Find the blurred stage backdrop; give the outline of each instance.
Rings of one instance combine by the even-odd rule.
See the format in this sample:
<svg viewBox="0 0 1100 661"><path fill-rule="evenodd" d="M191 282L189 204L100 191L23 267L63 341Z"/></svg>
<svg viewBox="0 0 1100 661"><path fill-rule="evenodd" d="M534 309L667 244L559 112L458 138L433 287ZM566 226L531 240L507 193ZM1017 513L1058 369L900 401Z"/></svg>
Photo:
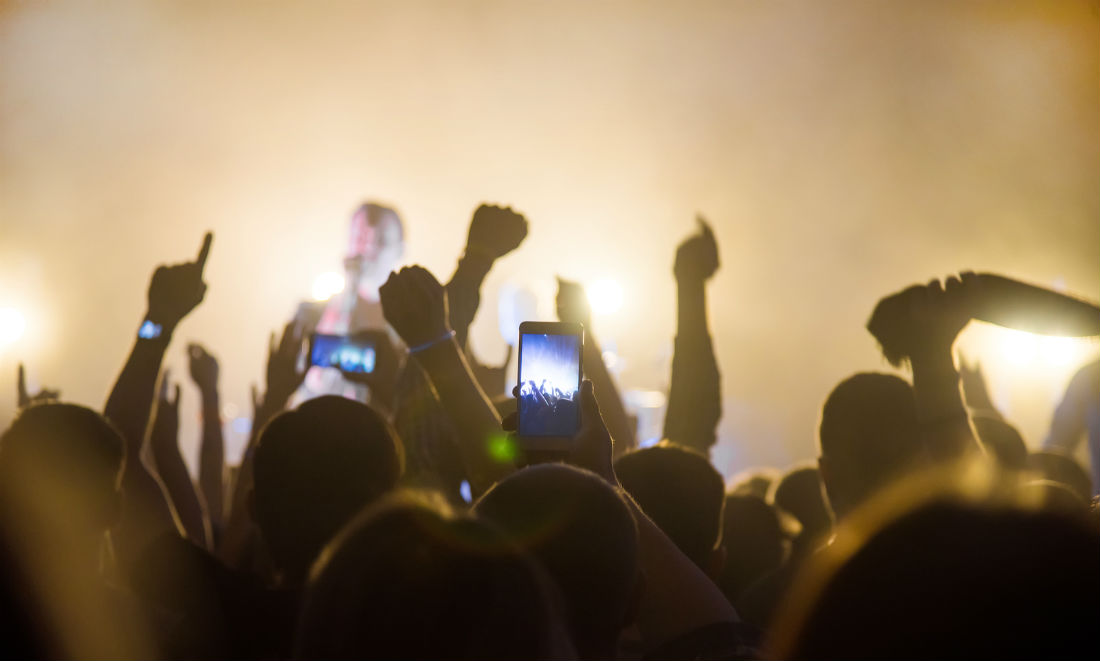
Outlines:
<svg viewBox="0 0 1100 661"><path fill-rule="evenodd" d="M143 314L148 277L157 263L192 258L206 229L215 231L206 302L179 327L169 360L174 378L188 382L184 343L198 339L220 358L226 423L249 416L248 384L262 381L266 337L308 297L319 274L340 270L349 212L366 197L394 204L406 222L408 258L448 278L462 248L471 211L483 200L512 204L532 222L528 240L490 274L471 339L478 356L491 363L504 356L497 295L525 285L548 315L555 273L597 285L595 327L634 406L646 406L647 437L657 433L675 326L674 249L701 211L715 224L723 266L709 287L711 322L723 376L724 416L714 460L727 476L761 463L779 467L813 457L820 404L835 382L857 370L889 370L863 326L877 298L908 284L967 268L996 271L1100 300L1100 14L1097 1L975 2L381 3L9 2L0 11L0 426L14 415L16 363L26 362L31 384L61 387L66 399L99 407L123 362ZM1032 445L1042 441L1054 402L1075 368L1100 352L1096 343L1048 340L976 325L963 337L962 351L984 364L994 397ZM188 383L183 392L182 436L192 464L199 434L197 391ZM238 452L246 420L237 420L229 452Z"/></svg>

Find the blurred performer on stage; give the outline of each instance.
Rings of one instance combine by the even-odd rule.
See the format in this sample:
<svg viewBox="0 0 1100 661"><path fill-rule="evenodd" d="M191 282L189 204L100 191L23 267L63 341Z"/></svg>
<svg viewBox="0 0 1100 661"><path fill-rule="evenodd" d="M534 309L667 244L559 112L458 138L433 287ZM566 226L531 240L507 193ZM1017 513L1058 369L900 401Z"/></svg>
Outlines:
<svg viewBox="0 0 1100 661"><path fill-rule="evenodd" d="M299 309L299 319L308 333L370 335L376 349L376 365L372 374L350 376L333 369L311 368L297 401L325 394L338 394L369 403L391 419L405 446L407 482L437 489L457 500L465 473L449 422L427 378L416 364L406 359L407 350L384 320L378 290L404 256L404 229L399 215L392 208L369 202L358 207L352 217L345 267L345 290L323 306L304 303ZM456 269L446 286L450 323L476 377L490 398L505 394L504 376L510 351L502 367L487 367L475 360L467 344L468 331L480 304L480 287L496 260L518 247L528 233L526 217L510 208L482 204L476 209L471 220L466 245Z"/></svg>
<svg viewBox="0 0 1100 661"><path fill-rule="evenodd" d="M311 368L299 397L299 401L325 394L337 394L361 401L372 403L388 412L392 405L392 397L398 369L398 355L404 352L399 339L388 327L383 317L378 291L391 272L399 266L404 253L404 227L395 209L368 201L357 208L351 218L348 247L344 260L345 288L343 292L331 298L323 308L306 304L299 308L299 321L305 324L307 331L334 335L369 334L375 338L377 360L375 373L354 382L348 380L336 369Z"/></svg>

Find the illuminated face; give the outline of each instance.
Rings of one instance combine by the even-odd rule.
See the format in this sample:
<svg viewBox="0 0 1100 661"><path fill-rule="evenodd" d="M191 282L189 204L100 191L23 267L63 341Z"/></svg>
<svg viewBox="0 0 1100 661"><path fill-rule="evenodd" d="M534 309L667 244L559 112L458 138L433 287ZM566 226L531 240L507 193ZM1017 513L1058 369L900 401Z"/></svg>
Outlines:
<svg viewBox="0 0 1100 661"><path fill-rule="evenodd" d="M398 266L403 255L404 247L401 222L396 213L391 210L373 205L364 205L358 209L351 219L348 254L346 260L357 260L360 271L360 285L374 288L381 285L390 272Z"/></svg>

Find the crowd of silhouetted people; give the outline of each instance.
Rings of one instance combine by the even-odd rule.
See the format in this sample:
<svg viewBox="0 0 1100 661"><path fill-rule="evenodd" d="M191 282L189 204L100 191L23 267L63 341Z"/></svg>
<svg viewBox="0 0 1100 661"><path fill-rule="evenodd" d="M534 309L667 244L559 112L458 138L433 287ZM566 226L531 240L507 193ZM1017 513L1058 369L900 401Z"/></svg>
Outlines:
<svg viewBox="0 0 1100 661"><path fill-rule="evenodd" d="M557 317L585 325L582 389L569 396L505 382L506 369L479 362L466 339L494 261L518 247L527 234L527 218L508 207L483 205L476 210L456 270L445 284L421 266L399 268L405 232L394 209L370 202L355 210L345 262L347 288L324 305L304 306L269 343L264 385L252 392L252 431L239 466L226 466L217 359L199 343L185 347L203 415L196 476L182 459L179 435L180 379L161 368L178 323L202 303L213 236L207 234L195 260L154 269L132 350L100 410L62 401L59 391L27 392L20 366L18 413L0 437L0 587L4 656L28 658L311 659L641 659L1082 657L1096 647L1100 610L1100 519L1096 500L1100 442L1100 362L1083 366L1053 414L1050 436L1029 445L991 401L980 368L959 362L953 344L968 321L989 314L991 280L969 272L883 294L867 328L895 370L845 375L821 400L816 456L794 466L748 470L728 483L709 460L722 413L721 378L708 323L707 284L719 267L718 246L705 220L669 257L677 288L676 330L662 442L639 449L636 426L604 361L582 287L559 282ZM567 451L531 450L517 431L514 396L561 400L580 410L580 426ZM371 333L374 361L366 373L308 366L305 349L310 333ZM1072 311L1082 335L1100 334L1100 309L1080 300ZM1092 475L1070 453L1086 436L1091 450Z"/></svg>

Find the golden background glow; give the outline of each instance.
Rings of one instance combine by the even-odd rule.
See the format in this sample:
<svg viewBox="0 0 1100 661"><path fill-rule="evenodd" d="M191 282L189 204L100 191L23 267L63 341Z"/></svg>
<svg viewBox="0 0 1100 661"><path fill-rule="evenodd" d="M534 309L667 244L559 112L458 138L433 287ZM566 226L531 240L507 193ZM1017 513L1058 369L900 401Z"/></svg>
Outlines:
<svg viewBox="0 0 1100 661"><path fill-rule="evenodd" d="M717 466L728 473L759 462L781 466L813 455L818 407L834 383L858 369L888 369L863 326L876 299L907 284L966 268L996 271L1100 299L1100 23L1096 2L422 3L0 3L0 305L21 311L27 332L0 353L0 423L13 415L15 362L25 360L32 381L61 388L67 399L100 407L141 322L148 278L155 264L194 256L205 229L215 230L206 301L179 329L168 360L176 378L186 378L184 342L201 340L221 359L223 400L247 414L248 382L261 380L266 338L311 292L316 275L339 268L349 213L366 196L394 204L407 222L408 258L448 278L462 247L470 214L482 199L510 204L529 215L529 239L490 274L471 342L486 361L503 357L494 295L503 284L535 279L543 289L555 273L585 281L608 278L622 285L622 307L596 320L596 333L622 356L624 386L663 390L675 325L672 253L700 211L715 225L723 266L708 290L726 401ZM1081 347L1078 362L1044 369L1042 378L1002 357L999 340L968 351L982 358L1010 417L1034 444L1046 432L1052 399L1095 344ZM183 437L192 454L198 432L196 390L184 389Z"/></svg>

